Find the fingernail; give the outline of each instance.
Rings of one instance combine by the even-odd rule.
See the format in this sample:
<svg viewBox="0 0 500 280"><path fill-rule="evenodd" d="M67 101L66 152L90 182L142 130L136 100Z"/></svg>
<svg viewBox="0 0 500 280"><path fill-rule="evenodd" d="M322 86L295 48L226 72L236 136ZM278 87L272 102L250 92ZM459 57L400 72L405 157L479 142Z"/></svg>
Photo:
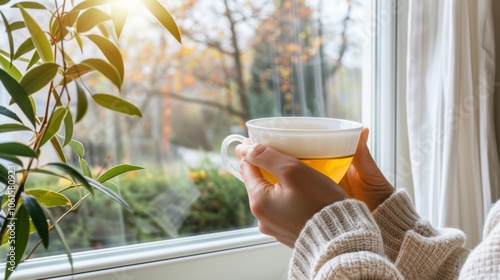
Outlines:
<svg viewBox="0 0 500 280"><path fill-rule="evenodd" d="M240 149L240 154L242 158L246 156L247 152L247 150L245 149Z"/></svg>
<svg viewBox="0 0 500 280"><path fill-rule="evenodd" d="M239 153L242 158L245 157L248 153L248 152L250 145L244 144L238 144L240 145L236 145L238 146L236 147L239 152Z"/></svg>

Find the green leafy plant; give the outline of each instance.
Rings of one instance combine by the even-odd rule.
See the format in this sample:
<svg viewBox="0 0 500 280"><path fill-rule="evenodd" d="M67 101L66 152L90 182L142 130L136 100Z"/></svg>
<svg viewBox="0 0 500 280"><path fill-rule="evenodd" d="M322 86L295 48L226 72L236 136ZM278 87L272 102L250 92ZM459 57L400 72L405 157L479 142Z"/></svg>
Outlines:
<svg viewBox="0 0 500 280"><path fill-rule="evenodd" d="M20 131L30 135L28 141L5 142L0 144L0 186L5 185L1 194L2 209L1 230L2 242L7 248L5 280L41 243L46 249L49 245L49 231L53 229L57 233L72 266L71 252L60 226L61 220L74 211L90 196L106 195L128 210L132 210L125 200L115 192L115 187L110 179L127 172L142 169L138 166L123 164L112 167L103 172L93 172L84 158L84 146L73 138L74 125L84 119L90 101L105 108L127 115L141 117L141 111L133 104L115 94L92 91L85 83L85 75L95 72L105 78L119 93L124 77L124 63L117 42L128 16L127 6L121 0L61 0L49 1L51 6L37 2L0 0L0 15L3 21L9 50L0 50L0 81L11 99L10 106L0 106L0 115L9 119L8 123L0 124L0 135ZM137 4L142 6L180 42L181 38L178 27L169 12L156 0L136 0ZM45 176L64 178L72 183L58 191L30 188L28 178L35 173ZM38 159L49 145L57 155L58 161L45 163ZM72 166L66 161L68 151L78 156L79 167ZM29 234L38 234L40 241L28 249ZM73 204L64 194L68 192L78 192L79 200ZM54 207L65 207L65 213L55 218L50 210ZM70 46L75 46L80 50L75 54L69 53ZM14 20L8 21L9 13L15 13Z"/></svg>

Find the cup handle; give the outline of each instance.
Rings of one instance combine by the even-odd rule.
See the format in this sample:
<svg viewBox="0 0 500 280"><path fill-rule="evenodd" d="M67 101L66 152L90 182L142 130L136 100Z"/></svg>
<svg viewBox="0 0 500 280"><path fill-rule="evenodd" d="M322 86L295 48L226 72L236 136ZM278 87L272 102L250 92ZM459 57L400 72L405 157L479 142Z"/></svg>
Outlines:
<svg viewBox="0 0 500 280"><path fill-rule="evenodd" d="M241 181L243 182L243 180L241 174L229 163L227 151L230 144L234 142L238 142L243 143L245 139L246 138L240 135L234 134L226 137L223 141L221 147L221 155L223 166L229 171L237 178Z"/></svg>

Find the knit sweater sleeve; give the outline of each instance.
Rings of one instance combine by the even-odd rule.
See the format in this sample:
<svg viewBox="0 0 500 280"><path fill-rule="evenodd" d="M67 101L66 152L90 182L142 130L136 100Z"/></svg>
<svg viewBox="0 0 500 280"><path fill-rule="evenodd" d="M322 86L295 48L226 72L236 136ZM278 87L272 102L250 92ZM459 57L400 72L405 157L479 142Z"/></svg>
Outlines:
<svg viewBox="0 0 500 280"><path fill-rule="evenodd" d="M486 220L483 231L483 241L471 252L464 265L460 274L460 279L500 279L500 199L492 208Z"/></svg>
<svg viewBox="0 0 500 280"><path fill-rule="evenodd" d="M347 200L335 203L325 208L314 216L305 226L296 242L290 265L289 278L294 279L450 279L456 279L460 269L467 256L468 252L463 246L465 239L464 234L458 230L448 229L435 229L417 215L409 198L405 192L400 191L395 193L376 209L373 215L363 203L355 200Z"/></svg>
<svg viewBox="0 0 500 280"><path fill-rule="evenodd" d="M290 265L289 279L403 279L396 266L385 257L382 238L378 227L366 205L358 201L350 199L327 206L309 220L296 241Z"/></svg>
<svg viewBox="0 0 500 280"><path fill-rule="evenodd" d="M464 247L465 239L465 234L458 229L444 228L435 228L427 221L419 217L415 210L411 201L406 192L398 190L373 212L373 216L379 227L384 245L384 251L388 259L393 262L405 279L457 279L461 269L470 251Z"/></svg>

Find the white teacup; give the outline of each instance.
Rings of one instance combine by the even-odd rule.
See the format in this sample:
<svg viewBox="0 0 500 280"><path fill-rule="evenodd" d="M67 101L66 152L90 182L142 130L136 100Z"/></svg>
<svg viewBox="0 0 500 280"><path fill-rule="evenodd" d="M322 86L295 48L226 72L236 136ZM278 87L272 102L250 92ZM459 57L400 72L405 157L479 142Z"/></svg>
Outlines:
<svg viewBox="0 0 500 280"><path fill-rule="evenodd" d="M360 133L363 127L360 123L348 120L329 118L307 117L272 117L251 120L245 123L252 143L260 143L265 144L285 154L295 157L334 180L337 184L346 173L350 165L358 143ZM234 142L243 143L245 136L234 134L225 138L221 147L221 155L223 164L234 176L243 181L239 172L229 164L227 151L230 144ZM265 179L274 184L278 181L273 175L266 171L261 169Z"/></svg>

